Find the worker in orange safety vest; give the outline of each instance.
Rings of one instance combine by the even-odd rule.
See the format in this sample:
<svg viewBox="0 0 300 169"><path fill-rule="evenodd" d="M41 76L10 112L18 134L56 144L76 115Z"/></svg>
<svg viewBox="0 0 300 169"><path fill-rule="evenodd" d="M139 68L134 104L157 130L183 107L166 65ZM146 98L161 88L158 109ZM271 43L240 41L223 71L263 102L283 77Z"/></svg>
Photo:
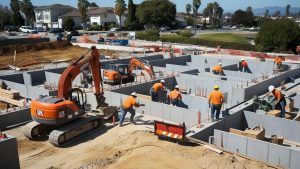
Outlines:
<svg viewBox="0 0 300 169"><path fill-rule="evenodd" d="M162 80L158 83L156 83L151 87L150 92L151 97L152 101L157 102L158 102L158 92L161 91L165 91L165 87L164 86L165 82L166 81Z"/></svg>
<svg viewBox="0 0 300 169"><path fill-rule="evenodd" d="M131 114L130 119L130 123L131 121L134 125L135 123L133 119L135 115L135 111L133 107L137 107L144 106L144 104L139 104L136 100L137 96L136 92L133 92L131 95L126 98L122 105L121 111L121 115L119 123L119 126L123 126L122 125L125 119L125 117L128 111Z"/></svg>
<svg viewBox="0 0 300 169"><path fill-rule="evenodd" d="M214 74L224 75L223 68L222 67L222 63L220 62L219 64L212 68L214 69L212 70Z"/></svg>
<svg viewBox="0 0 300 169"><path fill-rule="evenodd" d="M223 93L219 91L219 87L218 85L214 85L214 89L210 94L208 98L209 109L210 107L211 109L211 119L212 123L214 121L214 117L217 119L215 120L219 120L219 117L222 105L224 101L224 95Z"/></svg>
<svg viewBox="0 0 300 169"><path fill-rule="evenodd" d="M274 65L275 63L277 67L277 70L282 70L283 69L282 62L282 58L280 56L276 56L274 61Z"/></svg>
<svg viewBox="0 0 300 169"><path fill-rule="evenodd" d="M281 111L280 113L280 117L283 118L285 117L285 114L286 110L285 112L286 101L284 96L280 90L278 89L274 89L276 88L272 85L268 87L269 92L263 97L263 98L271 94L272 95L273 95L276 101L275 104L275 109L277 109Z"/></svg>
<svg viewBox="0 0 300 169"><path fill-rule="evenodd" d="M174 106L180 106L180 101L181 103L182 97L180 90L179 92L179 87L177 84L174 89L174 90L169 93L168 98L169 103L173 105Z"/></svg>
<svg viewBox="0 0 300 169"><path fill-rule="evenodd" d="M240 67L241 65L240 69L242 72L246 72L247 73L249 69L247 61L243 58L242 58L240 62Z"/></svg>

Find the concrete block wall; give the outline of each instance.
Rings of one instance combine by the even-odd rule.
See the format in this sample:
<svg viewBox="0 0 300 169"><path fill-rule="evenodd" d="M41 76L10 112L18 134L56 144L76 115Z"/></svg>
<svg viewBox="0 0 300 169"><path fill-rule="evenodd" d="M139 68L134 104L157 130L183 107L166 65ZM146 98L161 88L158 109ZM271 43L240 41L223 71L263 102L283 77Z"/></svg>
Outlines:
<svg viewBox="0 0 300 169"><path fill-rule="evenodd" d="M276 87L280 86L281 81L285 81L286 83L290 81L289 77L294 77L292 78L296 79L300 77L300 68L295 68L295 69L285 72L274 77L268 77L270 78L261 82L248 87L248 88L245 89L245 93L246 99L250 99L255 95L260 95L266 93L268 89L267 89L269 85L273 85Z"/></svg>
<svg viewBox="0 0 300 169"><path fill-rule="evenodd" d="M215 129L214 132L215 141L215 145L216 145L232 152L238 153L260 160L273 164L282 166L287 168L294 169L298 169L300 165L299 161L300 157L300 149L294 149L290 147L283 146L263 141L234 134Z"/></svg>
<svg viewBox="0 0 300 169"><path fill-rule="evenodd" d="M3 140L0 140L0 151L1 149L0 158L0 164L1 168L6 169L19 169L20 167L18 151L17 140L15 137L8 135L8 138Z"/></svg>
<svg viewBox="0 0 300 169"><path fill-rule="evenodd" d="M24 108L18 109L20 108L15 109L11 108L7 113L6 110L4 110L0 111L0 130L4 131L7 127L22 123L32 120L30 110L29 108Z"/></svg>
<svg viewBox="0 0 300 169"><path fill-rule="evenodd" d="M268 116L260 114L257 114L253 112L249 111L244 111L244 113L248 127L250 128L254 127L258 125L262 125L265 128L266 132L266 136L270 137L272 135L278 135L283 136L285 140L286 139L292 141L299 142L300 144L300 135L299 131L300 127L300 123L298 121L294 121L280 118L276 117Z"/></svg>
<svg viewBox="0 0 300 169"><path fill-rule="evenodd" d="M27 72L27 75L28 73L31 77L31 80L32 84L30 85L35 86L39 85L44 84L44 83L46 80L45 74L45 70L38 70L40 71L35 71Z"/></svg>
<svg viewBox="0 0 300 169"><path fill-rule="evenodd" d="M187 56L181 56L173 58L166 59L154 60L149 62L150 65L155 66L162 67L166 67L166 64L184 65L186 65L187 62L191 62L191 56L189 55L185 55Z"/></svg>
<svg viewBox="0 0 300 169"><path fill-rule="evenodd" d="M13 74L0 76L0 79L3 80L9 81L21 84L24 84L24 80L23 75L22 73L15 73L17 74Z"/></svg>

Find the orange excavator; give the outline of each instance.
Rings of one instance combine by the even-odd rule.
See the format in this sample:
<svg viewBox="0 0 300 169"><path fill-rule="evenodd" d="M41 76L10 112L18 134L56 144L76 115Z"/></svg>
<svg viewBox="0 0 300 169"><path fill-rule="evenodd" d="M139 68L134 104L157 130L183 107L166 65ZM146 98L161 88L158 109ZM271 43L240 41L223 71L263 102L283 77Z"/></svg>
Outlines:
<svg viewBox="0 0 300 169"><path fill-rule="evenodd" d="M101 80L99 56L99 52L94 45L90 50L65 69L60 78L58 84L58 96L56 97L46 96L32 101L31 106L31 116L34 121L25 125L23 131L24 135L30 139L36 139L49 134L49 140L53 145L60 146L80 135L88 132L101 126L103 122L101 116L83 116L87 114L86 94L85 96L80 88L72 88L72 81L85 69L90 65L95 87L95 95L97 102L97 108L107 108L107 104L103 95L103 90ZM85 55L91 51L91 56L85 56Z"/></svg>
<svg viewBox="0 0 300 169"><path fill-rule="evenodd" d="M104 83L113 84L127 83L134 82L135 76L134 78L133 70L138 67L146 71L149 75L151 79L155 79L156 78L154 73L153 68L146 60L143 60L139 58L134 57L130 59L129 64L110 64L108 70L104 70L104 74L103 72L104 78Z"/></svg>

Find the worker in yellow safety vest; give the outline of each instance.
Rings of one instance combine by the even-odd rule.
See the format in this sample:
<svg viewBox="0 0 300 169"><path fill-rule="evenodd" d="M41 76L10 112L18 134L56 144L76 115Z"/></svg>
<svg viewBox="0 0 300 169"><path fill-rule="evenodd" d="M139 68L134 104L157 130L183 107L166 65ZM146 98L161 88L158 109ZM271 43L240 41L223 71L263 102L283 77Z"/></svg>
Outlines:
<svg viewBox="0 0 300 169"><path fill-rule="evenodd" d="M214 89L210 94L208 98L209 109L210 107L211 109L211 118L212 122L214 121L214 117L216 117L216 121L217 120L219 120L219 117L222 105L224 101L224 97L223 93L219 91L219 87L218 85L214 85ZM216 113L216 116L215 115Z"/></svg>
<svg viewBox="0 0 300 169"><path fill-rule="evenodd" d="M169 103L173 105L174 106L180 106L180 101L181 103L182 97L180 90L179 92L179 87L177 84L174 89L174 90L169 93L168 98Z"/></svg>

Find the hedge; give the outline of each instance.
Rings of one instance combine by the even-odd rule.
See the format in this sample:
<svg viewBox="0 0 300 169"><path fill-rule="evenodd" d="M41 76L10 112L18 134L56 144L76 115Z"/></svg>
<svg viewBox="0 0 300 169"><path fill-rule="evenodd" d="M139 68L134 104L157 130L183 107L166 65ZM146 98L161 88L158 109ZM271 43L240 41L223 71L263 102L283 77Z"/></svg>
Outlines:
<svg viewBox="0 0 300 169"><path fill-rule="evenodd" d="M215 47L220 46L221 48L228 49L244 50L249 51L256 51L256 48L250 44L246 44L230 42L225 42L213 41L203 40L195 38L190 38L178 36L164 36L160 37L160 39L163 43L164 42L179 43L197 45L211 47Z"/></svg>

